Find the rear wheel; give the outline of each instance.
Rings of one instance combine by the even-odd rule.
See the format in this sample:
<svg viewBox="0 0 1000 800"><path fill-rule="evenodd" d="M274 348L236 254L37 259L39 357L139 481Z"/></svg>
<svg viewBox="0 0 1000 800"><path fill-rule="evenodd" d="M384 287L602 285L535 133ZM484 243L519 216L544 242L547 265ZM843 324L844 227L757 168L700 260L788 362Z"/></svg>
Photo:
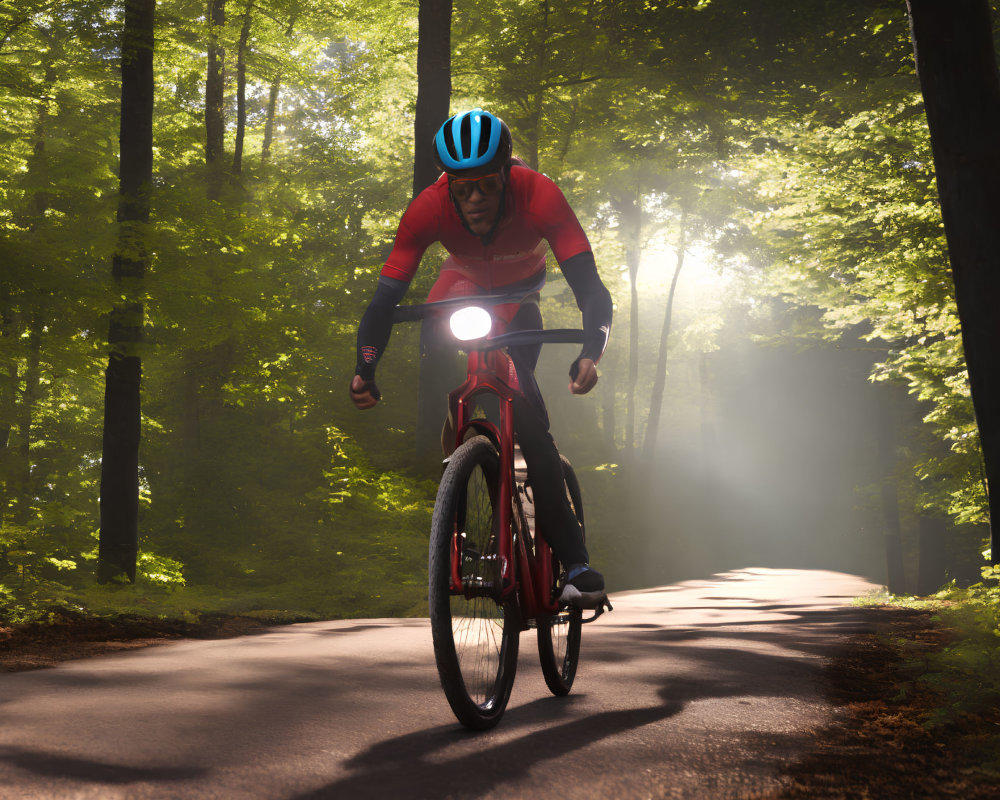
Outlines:
<svg viewBox="0 0 1000 800"><path fill-rule="evenodd" d="M498 526L499 457L493 444L486 436L477 436L463 443L452 455L439 486L432 524L429 559L429 604L435 656L442 686L453 712L462 724L473 729L486 729L495 726L504 713L515 677L520 629L518 610L515 601L500 602L501 572L497 550ZM456 557L462 585L456 592L451 589L453 553Z"/></svg>
<svg viewBox="0 0 1000 800"><path fill-rule="evenodd" d="M539 618L537 625L537 638L541 667L546 684L553 694L561 696L569 693L575 678L579 659L582 624L582 614L579 608L568 607L551 616ZM561 456L567 494L584 536L585 532L581 492L575 473L565 456ZM553 593L556 591L561 569L553 555Z"/></svg>

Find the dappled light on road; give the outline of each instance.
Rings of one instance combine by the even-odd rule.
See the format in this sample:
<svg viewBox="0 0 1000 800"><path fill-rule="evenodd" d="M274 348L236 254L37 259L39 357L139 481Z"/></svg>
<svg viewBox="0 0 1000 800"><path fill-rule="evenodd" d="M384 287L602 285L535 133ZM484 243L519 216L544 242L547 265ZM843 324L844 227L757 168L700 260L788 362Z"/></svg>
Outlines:
<svg viewBox="0 0 1000 800"><path fill-rule="evenodd" d="M822 667L851 633L868 630L879 612L849 605L851 598L872 588L864 580L832 572L744 569L704 579L613 596L615 611L585 628L580 673L572 695L552 698L545 687L529 633L522 639L520 673L505 720L493 731L471 735L453 721L435 673L428 623L424 620L370 620L312 623L271 629L257 636L221 641L187 641L152 649L68 663L54 669L0 676L0 781L19 797L72 798L246 797L293 798L416 796L549 798L577 780L605 796L738 797L779 786L778 770L806 750L814 733L830 720L831 710L818 689Z"/></svg>

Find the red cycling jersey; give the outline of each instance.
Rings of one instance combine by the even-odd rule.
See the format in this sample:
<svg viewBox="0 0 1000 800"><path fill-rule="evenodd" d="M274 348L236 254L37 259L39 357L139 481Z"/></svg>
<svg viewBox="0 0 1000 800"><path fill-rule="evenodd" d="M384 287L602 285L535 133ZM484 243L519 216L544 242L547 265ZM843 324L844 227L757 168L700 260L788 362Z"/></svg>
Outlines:
<svg viewBox="0 0 1000 800"><path fill-rule="evenodd" d="M579 357L598 362L605 348L613 314L612 298L600 279L588 238L559 188L548 177L520 165L512 166L507 180L500 222L488 237L476 236L464 225L450 194L445 175L417 196L402 216L393 249L381 271L381 277L373 298L359 324L356 374L368 381L374 381L375 368L390 338L394 306L401 301L428 245L439 240L450 253L430 293L428 301L483 294L510 287L535 293L545 282L545 250L550 246L581 309L586 341ZM522 307L520 303L511 303L492 307L499 332Z"/></svg>
<svg viewBox="0 0 1000 800"><path fill-rule="evenodd" d="M528 168L514 165L510 168L503 216L488 244L465 228L450 195L445 174L413 200L401 219L393 249L381 272L382 276L406 282L411 280L427 247L439 240L451 256L442 267L442 274L431 298L475 293L458 287L464 284L487 290L508 286L536 275L544 277L546 242L560 264L578 254L591 251L589 240L561 191L551 179Z"/></svg>

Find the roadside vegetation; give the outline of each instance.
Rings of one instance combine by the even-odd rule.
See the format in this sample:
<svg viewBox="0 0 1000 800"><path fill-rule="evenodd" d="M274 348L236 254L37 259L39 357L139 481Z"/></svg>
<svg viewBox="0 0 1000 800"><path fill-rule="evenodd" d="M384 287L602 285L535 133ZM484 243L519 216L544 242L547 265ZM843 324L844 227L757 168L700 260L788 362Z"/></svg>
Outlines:
<svg viewBox="0 0 1000 800"><path fill-rule="evenodd" d="M788 770L793 782L782 798L855 796L859 792L881 797L994 797L1000 782L1000 657L997 644L1000 637L1000 569L984 566L981 581L962 588L953 581L931 596L891 595L883 589L855 601L872 609L875 632L853 638L845 653L831 664L827 681L830 698L846 712L837 723L821 734L819 744L805 761Z"/></svg>
<svg viewBox="0 0 1000 800"><path fill-rule="evenodd" d="M983 581L964 588L951 584L929 598L913 598L905 606L926 610L932 614L932 621L951 633L951 640L939 650L907 664L907 670L915 681L926 686L940 695L940 705L927 717L928 726L960 724L965 717L993 717L995 725L1000 723L995 717L1000 703L1000 568L988 567L983 569ZM1000 729L984 743L984 751L989 753L987 766L1000 778ZM898 602L900 598L892 598L889 602Z"/></svg>

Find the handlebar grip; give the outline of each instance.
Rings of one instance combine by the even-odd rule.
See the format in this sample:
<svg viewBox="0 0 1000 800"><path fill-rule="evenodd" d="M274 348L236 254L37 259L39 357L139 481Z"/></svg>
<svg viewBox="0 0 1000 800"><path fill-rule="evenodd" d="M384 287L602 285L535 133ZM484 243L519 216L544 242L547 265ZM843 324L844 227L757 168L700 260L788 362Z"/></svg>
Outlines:
<svg viewBox="0 0 1000 800"><path fill-rule="evenodd" d="M422 320L426 315L426 310L423 305L412 305L408 306L402 305L396 305L393 311L392 320L393 324L404 322L409 322Z"/></svg>

